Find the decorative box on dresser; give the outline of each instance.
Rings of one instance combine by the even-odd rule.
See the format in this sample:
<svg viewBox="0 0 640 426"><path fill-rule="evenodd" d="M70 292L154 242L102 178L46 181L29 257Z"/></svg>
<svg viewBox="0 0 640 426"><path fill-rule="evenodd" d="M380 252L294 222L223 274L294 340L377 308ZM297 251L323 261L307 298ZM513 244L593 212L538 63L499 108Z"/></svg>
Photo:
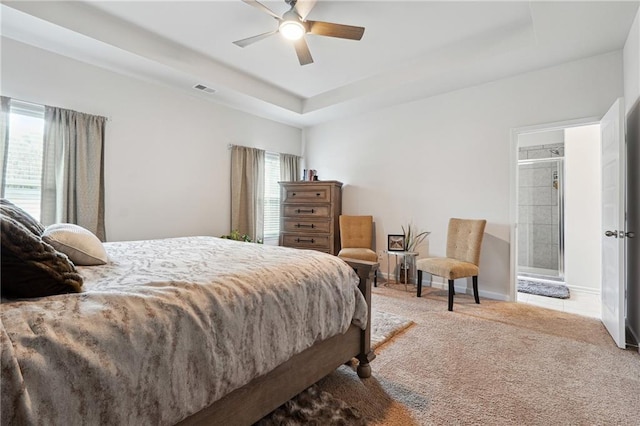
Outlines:
<svg viewBox="0 0 640 426"><path fill-rule="evenodd" d="M280 182L281 188L280 246L317 250L336 255L340 249L339 224L339 217L341 213L341 190L343 183L336 181L298 181L294 182Z"/></svg>

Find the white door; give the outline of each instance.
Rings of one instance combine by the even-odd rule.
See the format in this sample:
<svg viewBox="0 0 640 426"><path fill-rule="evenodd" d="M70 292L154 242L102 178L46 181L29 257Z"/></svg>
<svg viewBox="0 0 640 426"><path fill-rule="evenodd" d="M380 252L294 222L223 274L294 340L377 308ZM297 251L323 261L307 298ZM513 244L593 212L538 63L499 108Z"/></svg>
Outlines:
<svg viewBox="0 0 640 426"><path fill-rule="evenodd" d="M625 348L625 276L624 272L625 260L624 246L625 216L625 157L624 106L623 99L619 98L601 120L602 164L602 287L601 291L602 305L602 321L618 347Z"/></svg>

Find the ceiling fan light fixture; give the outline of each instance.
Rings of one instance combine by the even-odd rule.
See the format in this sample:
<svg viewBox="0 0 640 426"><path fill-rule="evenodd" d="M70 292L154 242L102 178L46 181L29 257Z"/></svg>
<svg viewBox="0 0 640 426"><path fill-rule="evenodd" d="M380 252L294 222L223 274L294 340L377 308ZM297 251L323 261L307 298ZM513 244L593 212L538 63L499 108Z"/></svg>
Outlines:
<svg viewBox="0 0 640 426"><path fill-rule="evenodd" d="M318 0L285 0L291 9L280 16L257 0L241 0L245 3L262 11L278 21L278 26L275 30L232 42L237 46L245 47L264 39L274 34L279 33L285 38L292 41L291 45L295 50L300 65L307 65L314 62L304 34L311 34L317 36L322 36L353 40L360 40L366 28L329 22L305 20Z"/></svg>
<svg viewBox="0 0 640 426"><path fill-rule="evenodd" d="M279 27L279 31L285 39L294 40L299 40L306 32L305 27L299 22L292 20L283 20Z"/></svg>

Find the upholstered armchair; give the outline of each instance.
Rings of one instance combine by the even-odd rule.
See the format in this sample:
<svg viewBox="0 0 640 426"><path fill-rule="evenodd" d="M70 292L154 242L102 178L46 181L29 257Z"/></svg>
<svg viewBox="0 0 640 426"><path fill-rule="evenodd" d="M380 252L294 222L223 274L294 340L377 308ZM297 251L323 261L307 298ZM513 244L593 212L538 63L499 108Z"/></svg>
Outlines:
<svg viewBox="0 0 640 426"><path fill-rule="evenodd" d="M453 311L453 299L455 294L454 279L472 277L475 302L479 305L478 286L479 260L486 220L475 220L451 218L448 227L446 258L424 258L417 261L418 280L417 289L417 297L421 297L422 283L422 272L448 279L448 310Z"/></svg>
<svg viewBox="0 0 640 426"><path fill-rule="evenodd" d="M338 257L362 260L373 262L377 262L377 256L374 250L372 250L373 230L373 216L354 216L340 215L339 220L341 247ZM377 269L374 276L374 286L377 286Z"/></svg>

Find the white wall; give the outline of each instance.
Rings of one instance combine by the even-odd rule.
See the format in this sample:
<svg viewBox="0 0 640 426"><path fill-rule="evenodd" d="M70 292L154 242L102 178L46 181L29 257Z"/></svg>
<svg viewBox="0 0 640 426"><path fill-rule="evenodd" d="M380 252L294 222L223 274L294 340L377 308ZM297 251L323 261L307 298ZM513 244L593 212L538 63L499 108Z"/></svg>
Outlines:
<svg viewBox="0 0 640 426"><path fill-rule="evenodd" d="M565 282L569 287L581 288L600 293L601 283L601 181L600 162L601 158L600 125L592 125L565 129L565 173L564 180L565 216Z"/></svg>
<svg viewBox="0 0 640 426"><path fill-rule="evenodd" d="M445 255L447 222L450 217L484 218L488 220L481 256L480 289L486 296L506 298L510 291L509 275L510 255L509 182L511 130L520 127L602 115L623 92L622 71L622 52L618 51L477 86L313 127L307 130L305 135L307 166L316 169L323 178L344 181L343 212L347 214L373 214L376 220L377 250L385 249L386 235L400 231L400 226L411 220L422 229L430 230L429 245L421 250L421 255Z"/></svg>
<svg viewBox="0 0 640 426"><path fill-rule="evenodd" d="M544 131L529 133L525 133L518 135L518 145L521 149L522 147L535 146L548 144L563 143L564 141L564 130L547 130L549 131Z"/></svg>
<svg viewBox="0 0 640 426"><path fill-rule="evenodd" d="M106 228L108 241L127 240L192 235L220 235L229 231L230 215L230 152L226 146L230 143L301 155L301 130L208 102L165 87L124 76L7 39L2 38L1 95L37 103L51 105L109 117L106 131L105 154Z"/></svg>
<svg viewBox="0 0 640 426"><path fill-rule="evenodd" d="M640 8L637 13L626 41L623 51L624 87L624 94L627 114L635 102L640 96Z"/></svg>

